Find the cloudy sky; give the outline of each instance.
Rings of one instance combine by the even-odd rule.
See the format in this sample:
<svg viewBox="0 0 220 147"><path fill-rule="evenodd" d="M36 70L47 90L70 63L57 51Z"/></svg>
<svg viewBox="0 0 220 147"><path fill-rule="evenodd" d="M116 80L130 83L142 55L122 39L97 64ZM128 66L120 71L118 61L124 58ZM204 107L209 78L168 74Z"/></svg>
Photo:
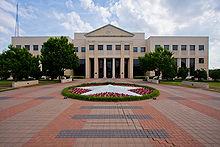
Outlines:
<svg viewBox="0 0 220 147"><path fill-rule="evenodd" d="M151 35L202 35L210 37L210 61L209 68L220 68L220 0L78 0L19 0L19 11L20 35L26 35L30 36L39 35L68 35L72 37L74 32L83 32L90 31L106 24L110 23L131 32L145 32L147 37ZM0 52L4 50L10 44L11 38L14 34L15 20L16 4L17 0L0 0Z"/></svg>

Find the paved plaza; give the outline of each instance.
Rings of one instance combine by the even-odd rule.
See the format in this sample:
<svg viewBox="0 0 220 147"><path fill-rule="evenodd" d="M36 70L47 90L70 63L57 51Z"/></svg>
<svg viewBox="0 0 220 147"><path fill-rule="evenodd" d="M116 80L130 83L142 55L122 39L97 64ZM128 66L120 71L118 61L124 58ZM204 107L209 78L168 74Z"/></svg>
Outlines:
<svg viewBox="0 0 220 147"><path fill-rule="evenodd" d="M83 147L87 146L100 147L113 147L124 146L128 147L161 146L220 146L220 95L219 93L198 89L173 86L149 84L141 80L128 79L124 80L83 79L77 80L67 84L56 84L23 88L0 93L0 146L37 146L41 147L46 146L76 146ZM63 96L60 94L63 88L72 85L77 85L88 82L105 82L111 81L132 83L151 86L160 90L160 96L155 100L149 100L126 102L93 102L70 99L63 99Z"/></svg>

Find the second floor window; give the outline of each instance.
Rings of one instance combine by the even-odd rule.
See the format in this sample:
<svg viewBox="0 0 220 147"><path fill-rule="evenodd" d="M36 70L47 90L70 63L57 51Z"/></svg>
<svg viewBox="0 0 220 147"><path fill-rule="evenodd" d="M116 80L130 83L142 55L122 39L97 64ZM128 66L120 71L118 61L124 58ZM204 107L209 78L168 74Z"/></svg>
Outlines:
<svg viewBox="0 0 220 147"><path fill-rule="evenodd" d="M89 50L94 50L94 45L89 45Z"/></svg>
<svg viewBox="0 0 220 147"><path fill-rule="evenodd" d="M107 50L112 50L112 45L107 45Z"/></svg>
<svg viewBox="0 0 220 147"><path fill-rule="evenodd" d="M130 45L124 45L124 50L130 50Z"/></svg>
<svg viewBox="0 0 220 147"><path fill-rule="evenodd" d="M30 45L25 45L25 48L28 50L30 50Z"/></svg>
<svg viewBox="0 0 220 147"><path fill-rule="evenodd" d="M33 45L33 49L34 51L38 51L38 45Z"/></svg>
<svg viewBox="0 0 220 147"><path fill-rule="evenodd" d="M98 50L103 50L103 45L98 45Z"/></svg>
<svg viewBox="0 0 220 147"><path fill-rule="evenodd" d="M187 45L186 47L186 45L181 45L181 50L186 50Z"/></svg>
<svg viewBox="0 0 220 147"><path fill-rule="evenodd" d="M141 52L145 52L146 50L146 48L145 47L141 47Z"/></svg>
<svg viewBox="0 0 220 147"><path fill-rule="evenodd" d="M138 48L137 47L133 47L133 52L138 52Z"/></svg>
<svg viewBox="0 0 220 147"><path fill-rule="evenodd" d="M75 52L78 52L78 47L74 47Z"/></svg>
<svg viewBox="0 0 220 147"><path fill-rule="evenodd" d="M121 50L121 45L116 45L115 48L116 46L116 50Z"/></svg>
<svg viewBox="0 0 220 147"><path fill-rule="evenodd" d="M81 52L85 52L86 50L86 48L85 47L81 47Z"/></svg>
<svg viewBox="0 0 220 147"><path fill-rule="evenodd" d="M169 45L164 45L164 49L169 50Z"/></svg>
<svg viewBox="0 0 220 147"><path fill-rule="evenodd" d="M199 50L202 51L204 50L204 45L199 45Z"/></svg>
<svg viewBox="0 0 220 147"><path fill-rule="evenodd" d="M178 45L173 45L172 48L172 50L178 50Z"/></svg>
<svg viewBox="0 0 220 147"><path fill-rule="evenodd" d="M16 48L21 48L21 45L16 45Z"/></svg>
<svg viewBox="0 0 220 147"><path fill-rule="evenodd" d="M190 45L190 50L193 51L195 50L195 45Z"/></svg>
<svg viewBox="0 0 220 147"><path fill-rule="evenodd" d="M203 64L204 62L204 58L199 58L199 63Z"/></svg>
<svg viewBox="0 0 220 147"><path fill-rule="evenodd" d="M157 49L161 47L160 45L155 45L155 49Z"/></svg>

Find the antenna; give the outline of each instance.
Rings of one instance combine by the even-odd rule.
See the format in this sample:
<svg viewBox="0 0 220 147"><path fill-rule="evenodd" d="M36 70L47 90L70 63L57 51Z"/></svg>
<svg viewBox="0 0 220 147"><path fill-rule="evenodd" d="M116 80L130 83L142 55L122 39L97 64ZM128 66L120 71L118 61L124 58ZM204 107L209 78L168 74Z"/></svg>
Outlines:
<svg viewBox="0 0 220 147"><path fill-rule="evenodd" d="M15 31L15 37L18 37L19 35L19 24L18 11L18 3L17 1L16 8L16 18Z"/></svg>

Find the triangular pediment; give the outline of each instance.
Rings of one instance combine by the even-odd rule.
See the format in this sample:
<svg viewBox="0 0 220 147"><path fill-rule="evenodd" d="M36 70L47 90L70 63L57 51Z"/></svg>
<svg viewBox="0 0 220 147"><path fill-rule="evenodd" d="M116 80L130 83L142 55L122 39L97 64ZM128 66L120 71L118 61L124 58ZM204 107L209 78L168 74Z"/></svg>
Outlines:
<svg viewBox="0 0 220 147"><path fill-rule="evenodd" d="M135 35L131 33L117 27L110 24L109 24L107 25L106 25L102 27L90 32L84 35L87 37L132 37Z"/></svg>

